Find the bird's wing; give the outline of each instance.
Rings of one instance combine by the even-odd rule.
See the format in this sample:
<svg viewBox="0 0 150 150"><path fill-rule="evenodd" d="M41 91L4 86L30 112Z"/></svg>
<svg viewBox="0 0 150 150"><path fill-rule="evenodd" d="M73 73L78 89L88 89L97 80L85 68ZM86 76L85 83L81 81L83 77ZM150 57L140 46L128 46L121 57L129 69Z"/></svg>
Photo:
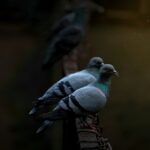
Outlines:
<svg viewBox="0 0 150 150"><path fill-rule="evenodd" d="M51 32L47 39L47 41L53 40L51 39L55 36L61 31L68 26L72 24L74 17L75 14L71 12L71 13L68 14L63 17L57 22L52 26Z"/></svg>
<svg viewBox="0 0 150 150"><path fill-rule="evenodd" d="M81 105L80 102L81 101L86 101L87 97L88 99L89 92L87 96L87 94L88 93L84 94L86 92L86 88L84 87L85 88L81 88L77 90L68 96L64 98L59 102L58 106L67 111L75 113L77 115L82 115L82 113L86 112L87 114L87 111L85 107L83 106L85 105Z"/></svg>
<svg viewBox="0 0 150 150"><path fill-rule="evenodd" d="M62 31L60 33L55 39L54 37L54 41L51 42L48 48L47 53L45 60L43 64L43 69L46 69L51 66L55 63L59 61L62 57L70 52L79 45L82 38L82 33L81 29L74 26L70 26L69 28L66 28Z"/></svg>
<svg viewBox="0 0 150 150"><path fill-rule="evenodd" d="M86 86L91 83L96 81L96 78L91 74L87 72L81 71L75 74L70 75L70 80L68 80L68 81L74 90L76 90L84 86Z"/></svg>
<svg viewBox="0 0 150 150"><path fill-rule="evenodd" d="M44 120L53 120L53 121L57 120L66 119L71 116L75 116L74 115L72 112L65 110L58 106L57 107L56 105L57 109L52 109L54 110L48 113L45 113L39 116L39 119Z"/></svg>
<svg viewBox="0 0 150 150"><path fill-rule="evenodd" d="M39 134L40 133L46 130L47 128L52 126L56 120L68 119L69 118L74 118L75 116L74 114L68 111L66 111L62 109L59 107L58 106L56 110L55 108L52 112L45 114L41 114L43 115L39 116L39 119L43 120L43 122L41 126L41 127L35 132Z"/></svg>
<svg viewBox="0 0 150 150"><path fill-rule="evenodd" d="M55 46L58 46L58 52L59 50L61 53L62 49L64 53L65 53L69 52L77 46L78 46L78 45L80 42L82 38L82 34L83 36L81 28L74 26L69 26L71 27L67 28L60 33L59 35L60 37L58 41L57 40L57 45Z"/></svg>

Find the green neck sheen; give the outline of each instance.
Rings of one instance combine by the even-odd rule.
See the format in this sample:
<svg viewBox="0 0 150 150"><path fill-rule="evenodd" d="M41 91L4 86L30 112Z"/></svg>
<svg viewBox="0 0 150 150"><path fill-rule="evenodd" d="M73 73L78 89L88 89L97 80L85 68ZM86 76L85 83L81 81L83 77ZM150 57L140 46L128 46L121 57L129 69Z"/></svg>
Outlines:
<svg viewBox="0 0 150 150"><path fill-rule="evenodd" d="M102 92L106 93L104 94L108 96L109 95L110 85L111 84L110 81L105 83L101 83L97 82L96 84L96 88L97 86L101 91L102 89Z"/></svg>

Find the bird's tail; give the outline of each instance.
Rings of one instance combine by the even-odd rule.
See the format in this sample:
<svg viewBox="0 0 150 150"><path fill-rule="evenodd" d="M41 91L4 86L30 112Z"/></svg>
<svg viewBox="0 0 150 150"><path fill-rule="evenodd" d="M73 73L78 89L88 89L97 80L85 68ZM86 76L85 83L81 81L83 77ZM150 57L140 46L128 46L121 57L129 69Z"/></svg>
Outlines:
<svg viewBox="0 0 150 150"><path fill-rule="evenodd" d="M37 114L39 108L42 103L42 101L38 100L37 99L34 103L34 105L32 109L30 110L29 115L32 116L36 114Z"/></svg>
<svg viewBox="0 0 150 150"><path fill-rule="evenodd" d="M58 106L59 107L56 106L53 110L52 112L46 113L43 114L39 116L39 119L42 120L53 120L51 121L61 120L68 119L70 117L74 117L74 113L73 113L69 111L64 110Z"/></svg>
<svg viewBox="0 0 150 150"><path fill-rule="evenodd" d="M43 97L39 97L38 99L37 97L37 100L33 102L33 108L30 110L29 115L32 116L36 114L37 114L38 111L40 106L45 102L45 98L44 100Z"/></svg>
<svg viewBox="0 0 150 150"><path fill-rule="evenodd" d="M29 112L28 114L31 116L35 115L37 111L36 107L33 107Z"/></svg>
<svg viewBox="0 0 150 150"><path fill-rule="evenodd" d="M54 121L46 120L45 120L41 126L42 127L38 128L39 129L35 132L38 134L44 132L47 128L52 126L54 123Z"/></svg>
<svg viewBox="0 0 150 150"><path fill-rule="evenodd" d="M49 127L51 127L56 120L64 119L64 115L65 117L66 113L60 109L55 109L57 110L54 109L53 111L49 113L43 114L40 116L39 115L39 119L44 120L42 125L36 132L37 134L43 132L44 131Z"/></svg>
<svg viewBox="0 0 150 150"><path fill-rule="evenodd" d="M48 97L43 100L43 97L39 97L41 98L38 98L38 100L34 102L34 107L30 110L29 115L32 116L38 114L36 113L44 112L44 113L48 112L51 106L56 104L57 103L59 99L55 97L51 97L51 98Z"/></svg>
<svg viewBox="0 0 150 150"><path fill-rule="evenodd" d="M71 118L74 117L74 114L70 112L64 110L56 106L54 110L53 111L49 113L43 114L40 116L39 117L40 120L44 120L42 125L36 132L36 133L40 133L47 129L47 128L52 126L55 121L58 120L67 119L71 117Z"/></svg>
<svg viewBox="0 0 150 150"><path fill-rule="evenodd" d="M44 71L52 67L55 63L59 61L59 59L57 59L57 55L58 55L54 47L49 47L48 51L42 65L42 68L40 68Z"/></svg>
<svg viewBox="0 0 150 150"><path fill-rule="evenodd" d="M43 71L48 69L52 67L55 63L59 62L65 54L67 54L65 51L61 50L61 51L57 49L61 49L61 48L54 46L56 47L51 46L53 47L50 47L48 52L46 56L42 65L42 68L41 68Z"/></svg>
<svg viewBox="0 0 150 150"><path fill-rule="evenodd" d="M47 60L46 58L42 65L41 69L44 71L47 70L52 67L55 63L59 62L62 56L59 54L56 55L58 56L48 57L47 56Z"/></svg>
<svg viewBox="0 0 150 150"><path fill-rule="evenodd" d="M39 105L43 105L41 104L46 105L52 105L58 103L58 100L59 102L60 98L54 96L50 96L49 94L49 96L45 97L47 96L43 97L39 97L37 102L38 104Z"/></svg>

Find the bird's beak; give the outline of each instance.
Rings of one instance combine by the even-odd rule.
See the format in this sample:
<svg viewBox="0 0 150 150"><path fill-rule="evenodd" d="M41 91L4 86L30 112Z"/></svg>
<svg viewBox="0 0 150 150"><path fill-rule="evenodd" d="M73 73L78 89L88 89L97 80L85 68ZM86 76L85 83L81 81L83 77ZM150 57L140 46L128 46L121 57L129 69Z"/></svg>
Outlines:
<svg viewBox="0 0 150 150"><path fill-rule="evenodd" d="M119 73L115 70L113 72L115 76L119 77Z"/></svg>

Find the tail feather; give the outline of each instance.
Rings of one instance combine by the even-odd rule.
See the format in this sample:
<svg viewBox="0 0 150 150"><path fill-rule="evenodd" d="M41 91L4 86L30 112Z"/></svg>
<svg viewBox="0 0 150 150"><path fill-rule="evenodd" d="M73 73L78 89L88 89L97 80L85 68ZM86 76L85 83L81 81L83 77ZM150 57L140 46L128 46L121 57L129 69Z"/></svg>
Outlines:
<svg viewBox="0 0 150 150"><path fill-rule="evenodd" d="M34 102L34 107L30 110L29 115L32 116L37 114L37 113L42 111L47 112L49 111L49 107L52 105L56 104L58 102L58 98L54 97L53 97L49 99L50 98L44 99L41 97L42 98L38 98L38 100Z"/></svg>
<svg viewBox="0 0 150 150"><path fill-rule="evenodd" d="M60 45L56 45L55 48L50 51L47 55L44 61L42 66L42 70L47 70L48 69L56 63L60 61L64 55L68 54L70 51L67 51L67 52L60 47ZM56 44L58 44L57 42Z"/></svg>
<svg viewBox="0 0 150 150"><path fill-rule="evenodd" d="M38 101L42 101L44 99L42 95L41 97L37 98Z"/></svg>
<svg viewBox="0 0 150 150"><path fill-rule="evenodd" d="M59 61L58 56L57 58L58 52L55 50L57 49L51 49L51 51L49 50L46 56L42 65L42 70L46 70L52 66L58 61Z"/></svg>
<svg viewBox="0 0 150 150"><path fill-rule="evenodd" d="M43 104L44 105L48 105L55 104L61 99L57 97L52 95L53 96L48 95L50 96L40 97L39 97L36 103L38 104L36 105L42 105Z"/></svg>
<svg viewBox="0 0 150 150"><path fill-rule="evenodd" d="M33 107L28 114L31 116L36 114L37 110L35 107Z"/></svg>
<svg viewBox="0 0 150 150"><path fill-rule="evenodd" d="M42 132L48 128L49 127L51 127L56 120L68 119L70 116L71 118L75 116L72 112L66 111L60 108L55 107L57 108L55 109L51 112L49 113L43 114L38 118L41 120L43 120L43 124L42 125L36 132L37 134Z"/></svg>
<svg viewBox="0 0 150 150"><path fill-rule="evenodd" d="M44 132L47 128L52 126L54 122L54 121L45 120L42 125L36 132L38 134Z"/></svg>
<svg viewBox="0 0 150 150"><path fill-rule="evenodd" d="M35 100L34 105L33 107L29 113L29 115L33 115L37 114L37 113L39 109L40 104L41 106L41 101L36 101Z"/></svg>
<svg viewBox="0 0 150 150"><path fill-rule="evenodd" d="M40 68L44 71L50 68L62 58L62 55L57 54L55 57L54 55L52 59L52 57L47 58L42 65L42 68Z"/></svg>
<svg viewBox="0 0 150 150"><path fill-rule="evenodd" d="M60 108L58 109L56 109L51 112L43 114L39 117L41 120L53 120L53 121L57 120L61 120L66 119L70 117L73 117L74 115L72 112L64 110Z"/></svg>

